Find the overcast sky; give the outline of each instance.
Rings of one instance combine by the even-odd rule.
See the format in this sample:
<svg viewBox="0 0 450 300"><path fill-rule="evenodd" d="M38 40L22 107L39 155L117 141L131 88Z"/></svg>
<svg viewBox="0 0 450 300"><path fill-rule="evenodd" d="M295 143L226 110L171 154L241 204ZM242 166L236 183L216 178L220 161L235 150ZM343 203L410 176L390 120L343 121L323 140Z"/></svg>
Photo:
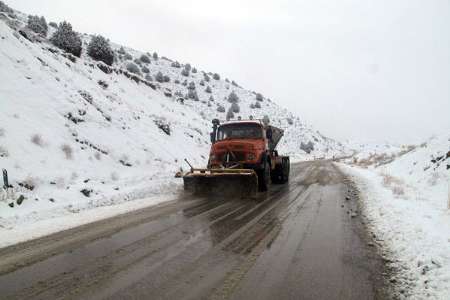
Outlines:
<svg viewBox="0 0 450 300"><path fill-rule="evenodd" d="M203 70L217 72L249 89L259 91L292 111L328 136L343 140L352 139L363 141L418 142L435 133L450 132L450 0L444 0L305 0L301 1L229 0L225 1L203 0L116 0L38 0L5 0L7 4L26 13L44 15L48 21L69 20L77 31L104 35L113 41L146 51L156 51L161 55L184 62L188 62Z"/></svg>

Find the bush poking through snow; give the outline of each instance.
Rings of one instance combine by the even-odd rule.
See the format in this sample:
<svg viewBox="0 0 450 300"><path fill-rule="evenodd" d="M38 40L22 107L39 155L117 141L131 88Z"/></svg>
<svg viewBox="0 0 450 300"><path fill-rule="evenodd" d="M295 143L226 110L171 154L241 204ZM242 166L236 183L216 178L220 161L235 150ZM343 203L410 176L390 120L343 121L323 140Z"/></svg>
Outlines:
<svg viewBox="0 0 450 300"><path fill-rule="evenodd" d="M34 32L39 34L45 37L47 35L48 29L47 23L44 17L42 16L40 17L36 15L36 16L29 15L28 18L27 28L28 28Z"/></svg>
<svg viewBox="0 0 450 300"><path fill-rule="evenodd" d="M42 147L44 146L44 143L41 136L39 134L35 134L31 136L31 142L36 145Z"/></svg>
<svg viewBox="0 0 450 300"><path fill-rule="evenodd" d="M309 154L313 151L314 151L314 143L310 141L309 142L305 144L306 143L301 142L300 149Z"/></svg>
<svg viewBox="0 0 450 300"><path fill-rule="evenodd" d="M168 75L164 75L163 78L163 82L167 82L165 83L170 82L170 77Z"/></svg>
<svg viewBox="0 0 450 300"><path fill-rule="evenodd" d="M57 47L78 57L80 57L82 49L82 43L81 39L76 32L72 31L72 25L65 21L59 24L58 28L49 40Z"/></svg>
<svg viewBox="0 0 450 300"><path fill-rule="evenodd" d="M65 155L66 159L71 160L73 157L73 151L70 145L66 144L63 144L61 147L61 149Z"/></svg>
<svg viewBox="0 0 450 300"><path fill-rule="evenodd" d="M145 80L151 82L153 81L153 79L151 75L147 74L145 77Z"/></svg>
<svg viewBox="0 0 450 300"><path fill-rule="evenodd" d="M286 119L288 124L291 125L295 124L294 123L293 119L292 118L288 118Z"/></svg>
<svg viewBox="0 0 450 300"><path fill-rule="evenodd" d="M140 61L144 63L148 64L150 63L150 59L147 55L143 54L140 56Z"/></svg>
<svg viewBox="0 0 450 300"><path fill-rule="evenodd" d="M171 131L170 124L165 121L166 120L160 119L158 119L154 121L154 122L158 128L164 132L165 134L170 135L171 133Z"/></svg>
<svg viewBox="0 0 450 300"><path fill-rule="evenodd" d="M220 75L218 73L214 73L213 75L213 79L218 80L220 80Z"/></svg>
<svg viewBox="0 0 450 300"><path fill-rule="evenodd" d="M230 107L227 112L226 117L226 119L227 121L232 119L234 118L234 114L232 108Z"/></svg>
<svg viewBox="0 0 450 300"><path fill-rule="evenodd" d="M229 95L227 99L229 101L227 102L234 103L235 103L239 102L239 98L233 90Z"/></svg>
<svg viewBox="0 0 450 300"><path fill-rule="evenodd" d="M187 88L190 90L195 90L196 89L195 82L191 81L188 86Z"/></svg>
<svg viewBox="0 0 450 300"><path fill-rule="evenodd" d="M141 70L143 74L144 73L146 74L150 72L149 68L148 68L145 66L143 66Z"/></svg>
<svg viewBox="0 0 450 300"><path fill-rule="evenodd" d="M210 76L209 78L208 74L204 73L204 80L205 82L209 82L210 80Z"/></svg>
<svg viewBox="0 0 450 300"><path fill-rule="evenodd" d="M181 72L181 75L187 77L190 75L190 65L188 64L187 63Z"/></svg>
<svg viewBox="0 0 450 300"><path fill-rule="evenodd" d="M138 66L132 62L131 62L126 65L126 67L127 71L131 73L138 74L136 75L141 75L141 74L140 70Z"/></svg>
<svg viewBox="0 0 450 300"><path fill-rule="evenodd" d="M155 79L156 81L160 83L163 83L164 81L164 77L161 71L160 71L156 74Z"/></svg>
<svg viewBox="0 0 450 300"><path fill-rule="evenodd" d="M114 60L114 52L111 48L109 41L101 35L97 35L92 37L90 43L88 44L87 51L88 55L95 60L104 62L106 64L111 66L113 64Z"/></svg>
<svg viewBox="0 0 450 300"><path fill-rule="evenodd" d="M158 60L159 58L157 53L155 52L154 51L153 55L152 55L154 60Z"/></svg>
<svg viewBox="0 0 450 300"><path fill-rule="evenodd" d="M256 93L256 100L259 101L263 101L263 95L259 93Z"/></svg>
<svg viewBox="0 0 450 300"><path fill-rule="evenodd" d="M56 22L49 22L49 24L48 24L50 27L57 28L58 26Z"/></svg>
<svg viewBox="0 0 450 300"><path fill-rule="evenodd" d="M181 68L181 64L177 61L171 63L171 67L177 68Z"/></svg>
<svg viewBox="0 0 450 300"><path fill-rule="evenodd" d="M212 90L210 86L207 86L207 88L205 90L206 93L212 93Z"/></svg>
<svg viewBox="0 0 450 300"><path fill-rule="evenodd" d="M233 112L234 113L238 113L240 112L240 108L238 104L239 103L232 103L231 107L230 108Z"/></svg>
<svg viewBox="0 0 450 300"><path fill-rule="evenodd" d="M7 5L2 1L0 1L0 12L11 13L13 13L13 10Z"/></svg>
<svg viewBox="0 0 450 300"><path fill-rule="evenodd" d="M193 68L192 69L192 73L197 73L197 69L195 67Z"/></svg>
<svg viewBox="0 0 450 300"><path fill-rule="evenodd" d="M189 99L191 99L195 101L199 101L199 98L197 93L195 89L190 89L188 90L188 94L187 94Z"/></svg>
<svg viewBox="0 0 450 300"><path fill-rule="evenodd" d="M0 158L9 157L9 153L6 148L5 148L1 146L0 147Z"/></svg>
<svg viewBox="0 0 450 300"><path fill-rule="evenodd" d="M254 108L256 108L260 109L261 107L261 106L260 102L256 102L254 105Z"/></svg>

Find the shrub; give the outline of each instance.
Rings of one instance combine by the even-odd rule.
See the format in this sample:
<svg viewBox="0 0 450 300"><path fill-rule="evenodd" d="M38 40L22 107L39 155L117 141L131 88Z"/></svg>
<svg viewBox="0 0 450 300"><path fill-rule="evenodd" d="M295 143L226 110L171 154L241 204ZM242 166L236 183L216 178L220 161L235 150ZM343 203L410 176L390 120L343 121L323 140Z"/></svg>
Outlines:
<svg viewBox="0 0 450 300"><path fill-rule="evenodd" d="M132 60L133 58L131 54L127 53L124 54L124 59L127 60Z"/></svg>
<svg viewBox="0 0 450 300"><path fill-rule="evenodd" d="M180 68L181 68L181 66L179 62L177 61L171 63L171 67Z"/></svg>
<svg viewBox="0 0 450 300"><path fill-rule="evenodd" d="M210 86L207 86L207 88L205 90L206 93L212 93L212 90Z"/></svg>
<svg viewBox="0 0 450 300"><path fill-rule="evenodd" d="M256 95L256 100L259 101L263 101L263 97L262 94L258 93Z"/></svg>
<svg viewBox="0 0 450 300"><path fill-rule="evenodd" d="M57 28L58 26L56 22L49 22L49 24L48 24L50 27Z"/></svg>
<svg viewBox="0 0 450 300"><path fill-rule="evenodd" d="M287 118L287 122L289 125L293 125L294 123L292 118Z"/></svg>
<svg viewBox="0 0 450 300"><path fill-rule="evenodd" d="M240 112L240 108L238 104L236 103L232 103L231 107L230 108L234 113L238 113Z"/></svg>
<svg viewBox="0 0 450 300"><path fill-rule="evenodd" d="M217 110L217 111L222 113L226 111L224 106L223 106L219 104L218 103Z"/></svg>
<svg viewBox="0 0 450 300"><path fill-rule="evenodd" d="M158 128L164 132L165 134L169 135L171 134L171 130L169 122L168 124L164 119L158 119L154 121L154 122Z"/></svg>
<svg viewBox="0 0 450 300"><path fill-rule="evenodd" d="M146 64L150 63L150 59L147 55L143 54L140 56L140 61L144 63L148 63Z"/></svg>
<svg viewBox="0 0 450 300"><path fill-rule="evenodd" d="M61 149L65 155L66 159L72 159L73 153L73 151L69 144L65 144L61 146Z"/></svg>
<svg viewBox="0 0 450 300"><path fill-rule="evenodd" d="M226 119L227 121L233 118L234 118L234 114L231 108L231 106L227 112L226 117Z"/></svg>
<svg viewBox="0 0 450 300"><path fill-rule="evenodd" d="M27 27L34 32L39 34L45 36L47 35L48 29L47 23L44 17L42 16L40 17L36 15L37 16L30 16L32 15L28 16L28 20Z"/></svg>
<svg viewBox="0 0 450 300"><path fill-rule="evenodd" d="M163 75L160 71L156 74L155 79L156 81L160 83L163 83L164 81L164 77Z"/></svg>
<svg viewBox="0 0 450 300"><path fill-rule="evenodd" d="M204 86L205 84L204 80L201 80L199 84L200 86Z"/></svg>
<svg viewBox="0 0 450 300"><path fill-rule="evenodd" d="M254 108L261 108L261 106L260 102L256 102L254 105Z"/></svg>
<svg viewBox="0 0 450 300"><path fill-rule="evenodd" d="M210 76L209 78L208 74L204 73L204 81L209 82L210 80Z"/></svg>
<svg viewBox="0 0 450 300"><path fill-rule="evenodd" d="M39 134L35 134L31 136L31 142L41 147L44 146L44 143L41 136Z"/></svg>
<svg viewBox="0 0 450 300"><path fill-rule="evenodd" d="M168 75L164 75L163 77L163 81L167 83L168 82L170 82L170 77Z"/></svg>
<svg viewBox="0 0 450 300"><path fill-rule="evenodd" d="M310 141L309 142L305 144L306 143L301 142L300 149L309 154L314 150L314 143Z"/></svg>
<svg viewBox="0 0 450 300"><path fill-rule="evenodd" d="M192 73L197 73L197 69L195 67L193 68L192 69Z"/></svg>
<svg viewBox="0 0 450 300"><path fill-rule="evenodd" d="M158 60L158 58L159 58L157 53L155 51L153 54L153 58L154 60Z"/></svg>
<svg viewBox="0 0 450 300"><path fill-rule="evenodd" d="M151 75L147 74L145 77L145 80L150 81L150 82L154 80L153 79Z"/></svg>
<svg viewBox="0 0 450 300"><path fill-rule="evenodd" d="M187 77L190 75L189 70L184 69L181 71L181 75Z"/></svg>
<svg viewBox="0 0 450 300"><path fill-rule="evenodd" d="M191 70L191 66L188 62L186 65L185 63L184 69L190 72Z"/></svg>
<svg viewBox="0 0 450 300"><path fill-rule="evenodd" d="M213 96L211 95L208 100L214 102L215 100Z"/></svg>
<svg viewBox="0 0 450 300"><path fill-rule="evenodd" d="M1 146L0 147L0 157L8 157L9 155L9 153L7 149Z"/></svg>
<svg viewBox="0 0 450 300"><path fill-rule="evenodd" d="M126 54L127 53L124 48L125 47L121 46L118 51L119 54Z"/></svg>
<svg viewBox="0 0 450 300"><path fill-rule="evenodd" d="M142 72L146 74L150 72L150 70L145 66L144 65L141 69Z"/></svg>
<svg viewBox="0 0 450 300"><path fill-rule="evenodd" d="M140 75L140 70L138 66L132 62L131 62L126 65L127 72L128 71L135 74Z"/></svg>
<svg viewBox="0 0 450 300"><path fill-rule="evenodd" d="M52 44L59 48L76 56L80 57L82 49L82 43L81 39L76 32L73 31L70 23L65 21L60 23L57 30L52 36L50 40Z"/></svg>
<svg viewBox="0 0 450 300"><path fill-rule="evenodd" d="M92 37L90 42L87 48L87 52L89 56L95 60L104 62L104 63L108 65L112 65L114 61L114 53L112 49L111 48L109 41L107 39L100 35L96 35Z"/></svg>
<svg viewBox="0 0 450 300"><path fill-rule="evenodd" d="M195 83L192 81L191 81L188 86L187 88L190 90L195 90L196 88Z"/></svg>
<svg viewBox="0 0 450 300"><path fill-rule="evenodd" d="M229 101L227 102L234 103L235 103L239 102L239 98L233 90L229 95L227 99Z"/></svg>
<svg viewBox="0 0 450 300"><path fill-rule="evenodd" d="M142 65L142 64L141 60L136 58L136 59L133 60L134 63L140 66Z"/></svg>
<svg viewBox="0 0 450 300"><path fill-rule="evenodd" d="M199 98L197 93L195 89L189 89L188 92L188 98L193 100L195 101L199 101Z"/></svg>
<svg viewBox="0 0 450 300"><path fill-rule="evenodd" d="M218 73L214 73L213 75L213 79L218 80L220 80L220 75Z"/></svg>
<svg viewBox="0 0 450 300"><path fill-rule="evenodd" d="M2 1L0 1L0 12L4 12L8 14L13 14L14 12L11 8Z"/></svg>

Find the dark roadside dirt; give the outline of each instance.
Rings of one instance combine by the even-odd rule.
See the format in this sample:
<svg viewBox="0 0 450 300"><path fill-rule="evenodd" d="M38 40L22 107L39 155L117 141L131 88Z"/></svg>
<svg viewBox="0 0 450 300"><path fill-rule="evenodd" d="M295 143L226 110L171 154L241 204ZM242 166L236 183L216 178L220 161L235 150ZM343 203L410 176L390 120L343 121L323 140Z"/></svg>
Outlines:
<svg viewBox="0 0 450 300"><path fill-rule="evenodd" d="M366 231L358 209L358 192L349 180L329 161L316 161L292 165L290 183L283 185L272 185L268 193L260 193L256 199L212 199L183 196L178 200L87 225L0 250L0 299L6 299L253 299L389 299L389 292L382 274L386 272L383 262Z"/></svg>

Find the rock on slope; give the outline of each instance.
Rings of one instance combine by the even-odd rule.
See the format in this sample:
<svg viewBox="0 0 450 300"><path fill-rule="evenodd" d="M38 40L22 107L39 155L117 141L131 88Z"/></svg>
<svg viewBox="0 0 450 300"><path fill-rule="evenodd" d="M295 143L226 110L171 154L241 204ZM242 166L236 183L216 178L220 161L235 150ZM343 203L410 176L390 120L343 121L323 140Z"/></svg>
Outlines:
<svg viewBox="0 0 450 300"><path fill-rule="evenodd" d="M7 227L12 216L30 216L34 211L51 210L75 211L121 202L159 192L172 182L173 174L181 167L188 167L182 162L185 157L198 167L206 164L209 146L210 119L215 118L224 119L231 104L227 99L232 91L237 95L239 108L235 108L235 117L247 118L251 115L258 119L268 115L274 125L286 129L286 136L280 146L280 151L302 158L309 156L301 148L310 151L310 156L338 155L345 149L342 145L323 136L302 123L300 119L268 99L240 87L236 83L220 79L214 74L190 68L183 64L112 44L116 58L111 67L86 56L86 46L90 39L90 35L82 35L83 51L80 58L76 58L55 47L45 38L23 30L28 16L16 11L15 15L0 13L0 145L0 165L9 171L10 179L17 194L6 201L0 201L0 220ZM134 60L137 67L135 75L125 69ZM26 198L19 208L15 199L23 194ZM48 38L55 29L49 26ZM16 206L7 212L7 204ZM143 55L150 59L139 59Z"/></svg>

